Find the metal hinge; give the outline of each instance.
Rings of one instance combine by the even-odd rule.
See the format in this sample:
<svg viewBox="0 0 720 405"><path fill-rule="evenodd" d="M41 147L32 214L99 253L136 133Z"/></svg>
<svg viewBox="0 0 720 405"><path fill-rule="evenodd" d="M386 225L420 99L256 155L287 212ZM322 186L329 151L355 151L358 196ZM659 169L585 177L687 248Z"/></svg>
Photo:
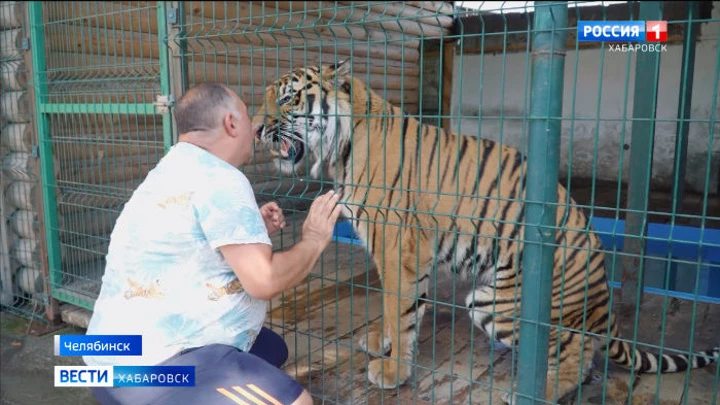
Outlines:
<svg viewBox="0 0 720 405"><path fill-rule="evenodd" d="M21 41L21 49L26 51L30 49L30 39L27 37L23 37Z"/></svg>
<svg viewBox="0 0 720 405"><path fill-rule="evenodd" d="M158 95L155 102L153 103L156 107L158 113L163 114L167 113L170 107L174 105L174 99L172 95Z"/></svg>
<svg viewBox="0 0 720 405"><path fill-rule="evenodd" d="M169 7L167 10L167 14L166 19L168 24L177 24L178 22L178 8L176 7Z"/></svg>
<svg viewBox="0 0 720 405"><path fill-rule="evenodd" d="M39 146L37 145L32 145L31 149L32 153L32 157L37 158L39 157Z"/></svg>

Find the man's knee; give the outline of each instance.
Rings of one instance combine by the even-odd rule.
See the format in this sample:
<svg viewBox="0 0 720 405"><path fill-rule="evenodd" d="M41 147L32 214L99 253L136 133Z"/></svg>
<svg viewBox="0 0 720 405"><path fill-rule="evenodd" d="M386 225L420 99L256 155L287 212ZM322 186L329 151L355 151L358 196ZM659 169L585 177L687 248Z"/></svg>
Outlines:
<svg viewBox="0 0 720 405"><path fill-rule="evenodd" d="M308 392L307 390L303 389L303 390L301 394L292 405L313 405L313 401L311 396Z"/></svg>
<svg viewBox="0 0 720 405"><path fill-rule="evenodd" d="M249 352L263 359L276 367L280 368L288 359L289 353L287 345L283 338L278 334L263 326L257 339L251 348Z"/></svg>

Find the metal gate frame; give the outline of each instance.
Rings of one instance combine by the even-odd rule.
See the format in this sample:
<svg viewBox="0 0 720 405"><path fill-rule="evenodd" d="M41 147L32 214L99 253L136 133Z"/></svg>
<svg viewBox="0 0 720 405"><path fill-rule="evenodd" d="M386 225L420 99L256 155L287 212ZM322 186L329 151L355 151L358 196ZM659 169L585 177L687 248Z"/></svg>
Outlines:
<svg viewBox="0 0 720 405"><path fill-rule="evenodd" d="M65 289L62 282L63 273L58 220L58 209L56 197L55 168L53 162L52 132L49 119L50 114L113 114L136 115L162 115L163 141L166 153L173 142L172 119L170 109L172 102L170 90L170 68L167 41L168 35L167 14L167 2L161 1L157 2L157 19L159 34L160 90L155 103L48 103L48 84L45 51L43 3L36 1L27 3L30 25L30 46L32 62L33 87L35 98L36 123L42 187L43 209L49 276L49 290L52 298L90 310L95 306L93 301L81 298Z"/></svg>

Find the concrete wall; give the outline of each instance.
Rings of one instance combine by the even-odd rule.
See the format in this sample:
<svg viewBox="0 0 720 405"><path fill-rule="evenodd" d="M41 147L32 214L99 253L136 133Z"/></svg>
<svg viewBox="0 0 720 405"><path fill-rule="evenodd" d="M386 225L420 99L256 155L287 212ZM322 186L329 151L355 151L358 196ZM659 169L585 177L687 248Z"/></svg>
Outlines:
<svg viewBox="0 0 720 405"><path fill-rule="evenodd" d="M636 54L632 52L611 52L607 50L600 49L570 50L566 53L560 176L567 177L568 161L572 159L571 172L573 177L590 178L595 174L596 178L617 182L619 175L625 183L628 179ZM492 55L467 54L455 56L453 82L452 129L513 145L526 151L527 125L522 120L529 110L530 58L525 52L513 52L504 56L500 53ZM708 121L690 124L686 180L687 190L702 192L706 185L708 154L710 150L709 188L711 193L717 192L720 161L720 100L713 100L713 93L720 84L718 78L719 60L718 39L720 35L720 2L714 2L712 17L716 22L700 24L700 41L697 45L691 118ZM682 45L668 45L661 58L653 168L652 173L653 189L672 186Z"/></svg>

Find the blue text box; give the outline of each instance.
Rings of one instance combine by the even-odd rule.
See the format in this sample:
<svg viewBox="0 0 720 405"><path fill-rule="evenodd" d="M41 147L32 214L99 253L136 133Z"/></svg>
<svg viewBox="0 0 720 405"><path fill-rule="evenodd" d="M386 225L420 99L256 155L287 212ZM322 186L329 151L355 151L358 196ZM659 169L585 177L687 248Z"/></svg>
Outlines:
<svg viewBox="0 0 720 405"><path fill-rule="evenodd" d="M578 21L577 26L577 37L579 42L646 42L646 23L643 21Z"/></svg>
<svg viewBox="0 0 720 405"><path fill-rule="evenodd" d="M113 387L190 387L195 386L195 366L113 366Z"/></svg>
<svg viewBox="0 0 720 405"><path fill-rule="evenodd" d="M138 356L142 355L142 335L54 335L54 354L57 356Z"/></svg>

